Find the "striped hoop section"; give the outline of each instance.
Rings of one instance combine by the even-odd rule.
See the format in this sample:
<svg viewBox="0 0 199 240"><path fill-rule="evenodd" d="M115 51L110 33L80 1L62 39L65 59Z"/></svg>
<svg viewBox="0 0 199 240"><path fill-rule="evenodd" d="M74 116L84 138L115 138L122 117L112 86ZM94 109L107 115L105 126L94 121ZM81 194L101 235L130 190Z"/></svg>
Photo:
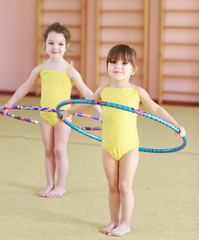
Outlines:
<svg viewBox="0 0 199 240"><path fill-rule="evenodd" d="M88 99L70 99L72 100L67 100L60 103L58 105L56 109L57 113L57 115L61 118L63 117L60 111L60 108L65 105L72 104L88 104L104 106L118 109L134 113L135 114L145 117L160 123L170 128L176 132L179 133L180 131L178 127L167 121L152 114L136 109L126 106L109 102L92 100ZM165 149L161 149L145 148L141 147L140 146L139 151L143 152L156 153L166 153L175 152L180 150L184 148L187 144L187 139L185 135L184 137L182 137L183 142L180 146L172 148ZM93 134L90 133L76 126L65 119L63 121L69 126L73 129L89 137L101 142L102 138Z"/></svg>
<svg viewBox="0 0 199 240"><path fill-rule="evenodd" d="M41 107L35 106L27 106L18 105L14 106L4 106L0 108L0 111L7 110L30 110L39 111L52 112L56 112L56 109L50 108ZM35 123L38 124L41 123L37 120L32 119L23 117L21 116L15 115L11 113L7 112L6 115L7 116L11 117L15 119L31 123ZM102 119L96 116L88 114L81 113L77 113L73 115L75 116L82 117L97 120L101 122L102 120ZM84 130L101 130L101 127L78 127Z"/></svg>

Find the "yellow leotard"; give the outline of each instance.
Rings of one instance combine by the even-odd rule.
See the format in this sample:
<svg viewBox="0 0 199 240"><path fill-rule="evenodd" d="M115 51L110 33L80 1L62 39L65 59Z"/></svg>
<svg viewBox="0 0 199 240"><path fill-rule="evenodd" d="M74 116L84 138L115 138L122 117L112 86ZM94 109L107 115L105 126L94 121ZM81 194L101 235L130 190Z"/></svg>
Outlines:
<svg viewBox="0 0 199 240"><path fill-rule="evenodd" d="M72 81L67 74L68 68L69 70L70 65L67 66L66 72L62 72L54 70L49 70L43 69L43 64L42 67L40 74L41 82L41 104L40 102L41 107L54 108L61 102L65 100L67 100L71 98L71 92L73 83ZM45 120L53 127L60 121L57 119L57 115L56 113L52 113L41 111L40 116ZM71 105L67 105L62 108L63 109L67 110L70 106Z"/></svg>
<svg viewBox="0 0 199 240"><path fill-rule="evenodd" d="M137 115L126 111L107 107L103 107L102 140L102 146L114 159L119 161L124 155L136 147L139 147L139 140L137 130ZM139 108L140 98L138 93L134 86L129 88L113 88L106 86L101 93L101 97L102 101L111 102L131 107L138 109Z"/></svg>

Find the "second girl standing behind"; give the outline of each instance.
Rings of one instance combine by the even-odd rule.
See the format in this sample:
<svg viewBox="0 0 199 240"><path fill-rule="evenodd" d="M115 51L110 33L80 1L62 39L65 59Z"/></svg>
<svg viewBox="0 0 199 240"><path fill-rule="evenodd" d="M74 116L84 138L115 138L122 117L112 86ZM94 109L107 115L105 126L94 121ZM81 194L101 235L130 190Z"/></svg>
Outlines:
<svg viewBox="0 0 199 240"><path fill-rule="evenodd" d="M48 60L34 68L26 82L20 86L10 99L4 106L13 105L27 94L38 79L41 78L41 107L55 108L61 102L71 97L71 92L73 83L84 98L90 98L93 93L84 83L78 71L64 59L64 55L67 51L70 45L70 40L71 38L68 29L59 23L54 23L48 27L44 33L44 41L47 55L49 56ZM41 197L60 197L66 193L65 182L68 169L68 159L66 151L66 147L71 129L65 124L57 119L56 113L40 112L40 126L41 134L45 150L45 167L47 180L47 184L46 188L37 194ZM57 167L57 182L55 186L55 171ZM96 108L100 116L100 108ZM65 109L70 108L67 105ZM5 114L5 110L1 115ZM67 120L71 120L70 116Z"/></svg>

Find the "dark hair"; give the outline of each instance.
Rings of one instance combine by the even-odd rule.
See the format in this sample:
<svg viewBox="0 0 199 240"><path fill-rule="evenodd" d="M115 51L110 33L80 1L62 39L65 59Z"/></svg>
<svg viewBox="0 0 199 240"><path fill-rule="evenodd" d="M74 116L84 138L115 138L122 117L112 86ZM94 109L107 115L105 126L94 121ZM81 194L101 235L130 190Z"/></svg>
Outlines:
<svg viewBox="0 0 199 240"><path fill-rule="evenodd" d="M136 67L137 57L137 55L134 49L131 47L127 45L123 44L118 44L111 48L108 54L107 59L107 65L108 67L108 63L114 60L117 60L122 59L122 60L130 62L134 67Z"/></svg>
<svg viewBox="0 0 199 240"><path fill-rule="evenodd" d="M66 46L69 42L70 44L71 36L69 31L65 26L64 27L61 23L57 22L53 24L48 26L44 33L44 42L46 42L48 35L51 32L62 33L64 35L66 43Z"/></svg>

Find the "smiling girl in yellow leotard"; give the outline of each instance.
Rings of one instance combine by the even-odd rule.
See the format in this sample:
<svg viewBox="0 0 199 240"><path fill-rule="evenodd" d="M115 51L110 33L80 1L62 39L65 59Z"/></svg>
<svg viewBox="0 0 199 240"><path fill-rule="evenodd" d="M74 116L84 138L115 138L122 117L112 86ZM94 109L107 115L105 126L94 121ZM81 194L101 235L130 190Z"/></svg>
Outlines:
<svg viewBox="0 0 199 240"><path fill-rule="evenodd" d="M54 23L47 28L44 34L44 39L46 51L48 55L48 60L34 68L26 82L18 88L14 95L11 98L5 105L13 105L27 94L38 79L41 78L41 107L55 108L62 100L70 99L72 86L74 84L84 98L88 98L92 96L92 92L84 83L78 71L64 59L64 55L67 51L70 45L70 34L67 28L59 23ZM41 134L45 150L45 165L47 181L47 187L38 193L39 196L44 197L60 197L66 192L65 185L65 181L68 169L68 159L66 151L66 147L71 129L65 124L61 122L57 119L56 113L40 112L40 124ZM55 176L56 165L57 167L57 182L55 185L54 174ZM98 112L100 116L100 108L97 108ZM5 114L5 110L1 115Z"/></svg>
<svg viewBox="0 0 199 240"><path fill-rule="evenodd" d="M139 144L136 121L137 121L137 115L124 111L113 108L103 107L102 143L102 150L104 169L107 177L109 189L109 203L111 222L106 227L102 229L102 232L108 235L115 236L122 236L130 231L130 221L134 204L134 198L132 190L132 184L134 176L138 163L139 158L138 151ZM136 64L136 53L132 47L120 44L113 47L109 52L107 59L108 74L110 78L110 83L99 88L92 97L92 99L106 101L128 106L138 109L140 101L148 110L150 112L176 125L181 131L178 135L183 136L185 135L185 131L183 127L179 126L173 117L151 99L146 91L140 87L134 85L129 81L131 76L135 74L137 69ZM90 106L78 104L67 110L63 114L63 118L67 117L71 114L84 110ZM119 222L119 216L120 206L122 215Z"/></svg>

